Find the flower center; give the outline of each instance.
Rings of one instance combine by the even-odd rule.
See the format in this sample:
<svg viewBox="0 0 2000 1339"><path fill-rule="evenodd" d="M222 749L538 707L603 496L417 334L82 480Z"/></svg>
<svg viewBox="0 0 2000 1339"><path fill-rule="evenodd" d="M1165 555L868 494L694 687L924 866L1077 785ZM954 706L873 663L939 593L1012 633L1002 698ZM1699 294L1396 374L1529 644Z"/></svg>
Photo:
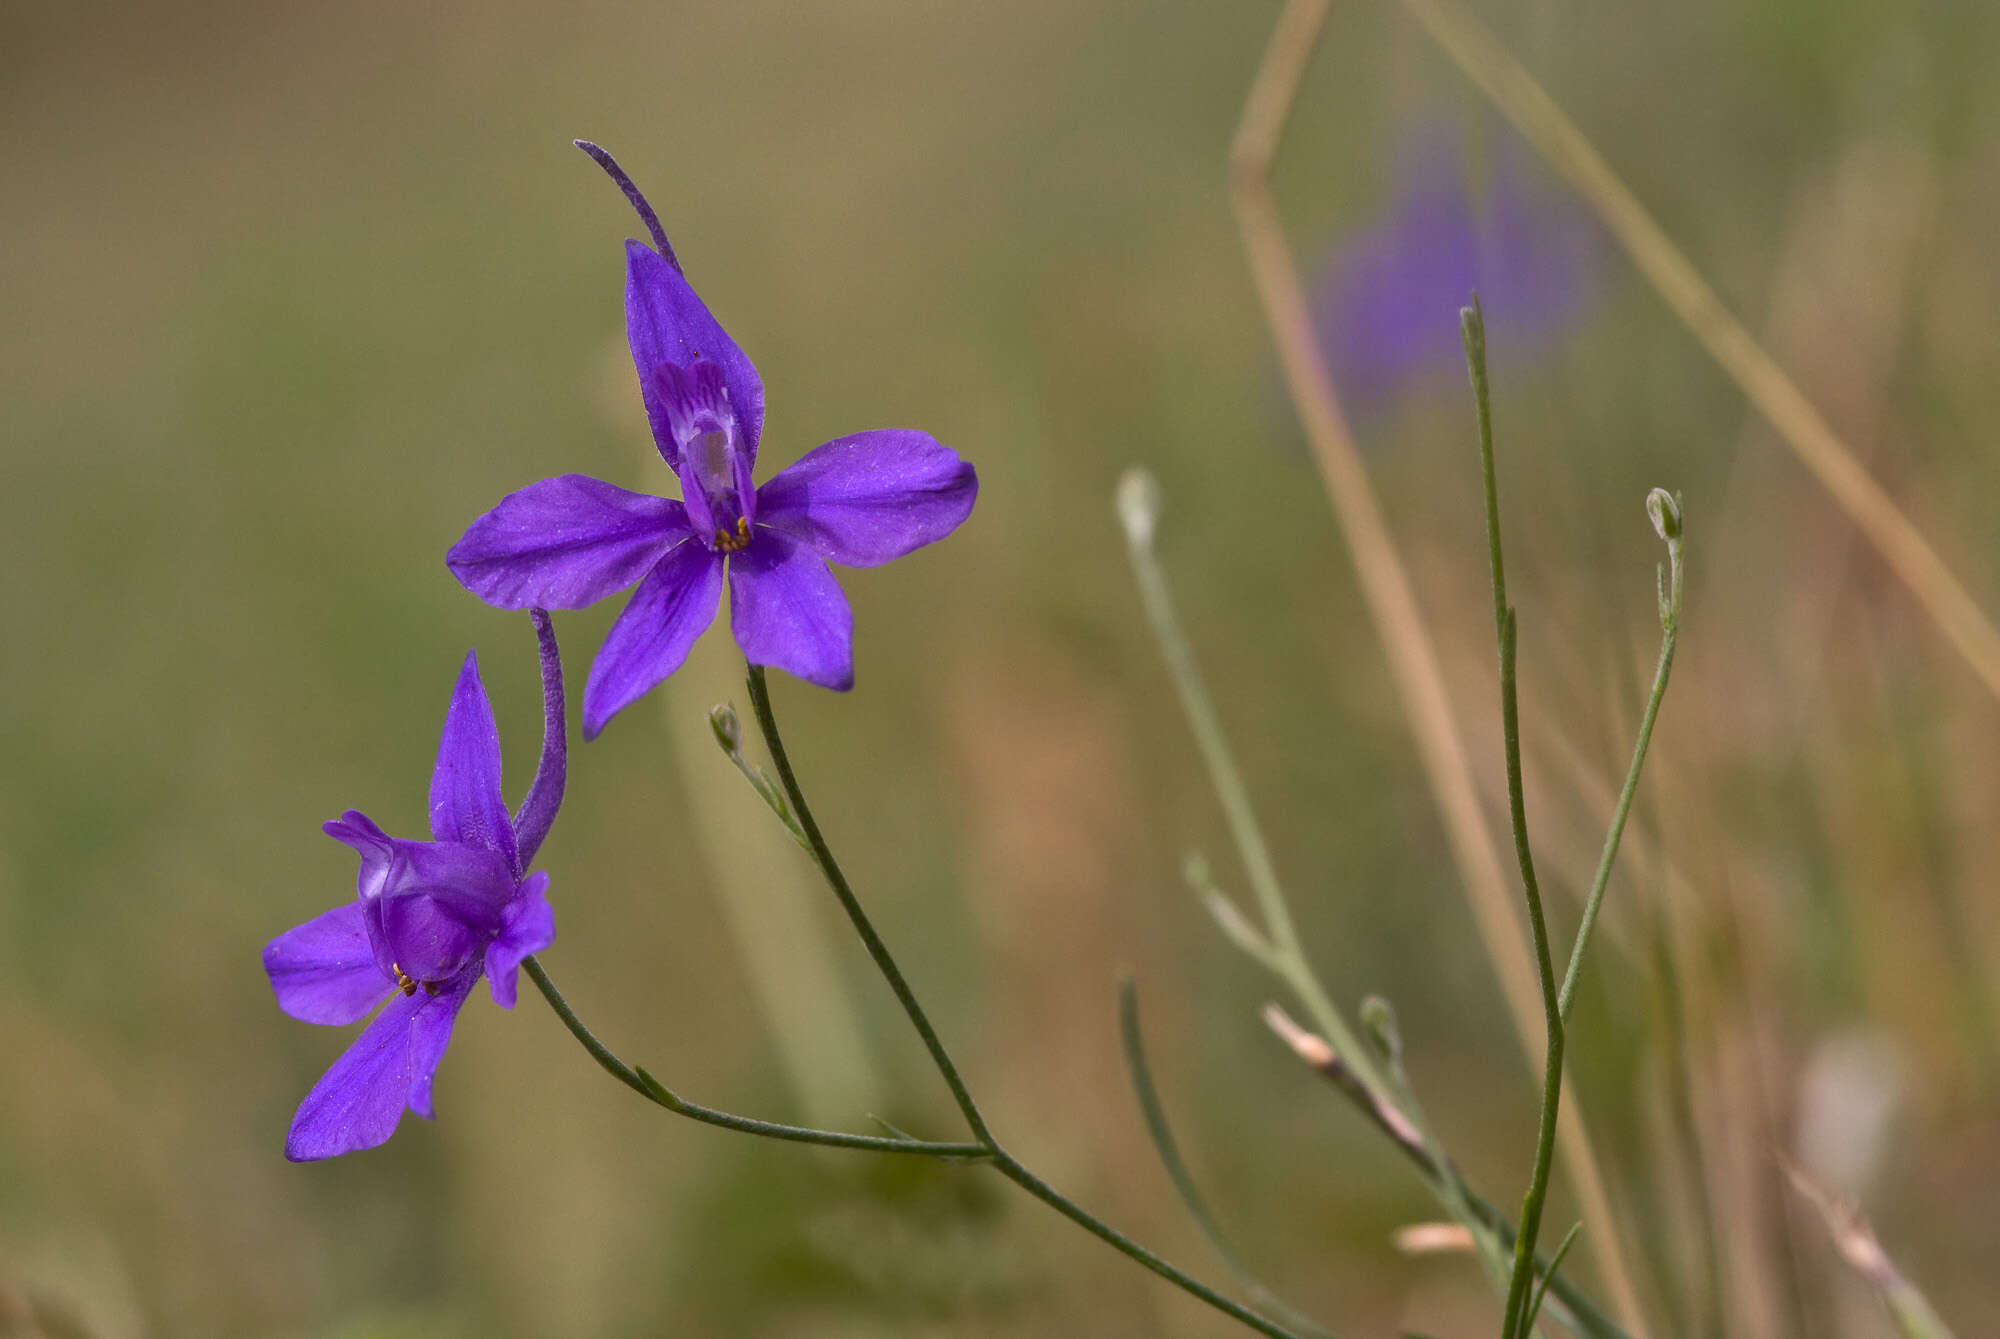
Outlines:
<svg viewBox="0 0 2000 1339"><path fill-rule="evenodd" d="M685 454L697 477L711 496L719 496L734 487L730 447L730 433L727 427L711 427L694 434L684 447Z"/></svg>
<svg viewBox="0 0 2000 1339"><path fill-rule="evenodd" d="M755 499L750 484L749 460L737 436L738 426L720 365L698 358L692 365L664 364L657 371L657 387L669 421L671 442L662 444L680 479L689 522L698 535L716 535L709 547L723 553L738 551L749 538L744 522L754 518Z"/></svg>
<svg viewBox="0 0 2000 1339"><path fill-rule="evenodd" d="M437 981L417 981L406 974L399 964L391 963L392 969L394 973L397 987L405 996L413 996L420 984L429 997L436 997L442 983Z"/></svg>

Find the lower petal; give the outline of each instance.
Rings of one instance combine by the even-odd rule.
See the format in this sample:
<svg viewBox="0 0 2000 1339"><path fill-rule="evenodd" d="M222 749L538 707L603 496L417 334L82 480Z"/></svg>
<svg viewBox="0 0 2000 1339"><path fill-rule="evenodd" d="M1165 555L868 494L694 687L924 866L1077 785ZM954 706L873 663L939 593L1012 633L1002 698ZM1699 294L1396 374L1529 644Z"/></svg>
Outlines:
<svg viewBox="0 0 2000 1339"><path fill-rule="evenodd" d="M452 988L434 997L421 990L409 996L398 994L316 1084L299 1107L287 1138L286 1157L294 1162L318 1160L381 1145L394 1133L406 1105L428 1117L430 1080L476 973L468 972Z"/></svg>
<svg viewBox="0 0 2000 1339"><path fill-rule="evenodd" d="M407 1094L408 1108L426 1121L436 1118L432 1096L433 1075L446 1049L458 1014L478 979L479 972L476 966L467 971L431 1001L431 1007L419 1013L411 1024L409 1044L411 1079Z"/></svg>
<svg viewBox="0 0 2000 1339"><path fill-rule="evenodd" d="M721 596L721 559L702 544L689 539L667 554L644 579L613 626L595 660L585 689L584 720L586 738L594 738L614 715L680 668L695 641L713 620Z"/></svg>
<svg viewBox="0 0 2000 1339"><path fill-rule="evenodd" d="M357 901L342 905L281 935L266 946L262 959L281 1009L293 1018L314 1024L343 1025L361 1020L381 1001L391 988L376 963L363 919L362 904Z"/></svg>
<svg viewBox="0 0 2000 1339"><path fill-rule="evenodd" d="M752 544L733 556L729 567L732 633L750 663L777 667L813 683L843 692L852 686L852 614L842 590L823 559L809 549L780 532L759 529Z"/></svg>
<svg viewBox="0 0 2000 1339"><path fill-rule="evenodd" d="M509 906L506 926L488 947L485 956L485 971L494 1001L503 1008L513 1009L517 996L517 970L522 959L550 947L555 936L552 911L544 895L549 879L547 873L535 872L524 881L516 901Z"/></svg>

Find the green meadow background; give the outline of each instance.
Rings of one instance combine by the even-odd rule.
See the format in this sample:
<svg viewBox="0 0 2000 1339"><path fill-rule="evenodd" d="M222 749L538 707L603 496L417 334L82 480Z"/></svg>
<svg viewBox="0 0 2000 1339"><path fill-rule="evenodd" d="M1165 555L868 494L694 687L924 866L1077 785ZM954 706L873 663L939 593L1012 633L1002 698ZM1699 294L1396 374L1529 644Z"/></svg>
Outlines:
<svg viewBox="0 0 2000 1339"><path fill-rule="evenodd" d="M845 581L856 614L856 689L843 696L773 677L792 752L830 838L1005 1140L1054 1183L1204 1277L1225 1277L1167 1188L1121 1071L1113 1005L1121 973L1138 980L1157 1074L1191 1161L1245 1257L1292 1301L1346 1335L1492 1333L1498 1306L1468 1258L1401 1254L1391 1233L1438 1212L1415 1178L1257 1019L1274 986L1218 936L1179 878L1188 849L1244 884L1136 599L1110 497L1124 467L1147 464L1167 492L1160 546L1324 977L1337 998L1392 997L1429 1110L1473 1182L1511 1206L1527 1180L1536 1100L1343 545L1282 389L1225 196L1225 149L1276 6L1108 3L109 4L0 3L0 1333L6 1336L1218 1336L1239 1332L985 1173L749 1140L659 1113L601 1075L531 991L511 1015L475 996L438 1076L436 1124L410 1119L384 1149L308 1167L281 1157L291 1110L350 1035L280 1015L258 964L266 940L352 893L353 857L317 829L347 806L415 835L452 675L478 647L518 801L540 741L532 631L460 590L442 554L503 493L561 471L664 489L622 343L622 240L638 226L571 138L602 141L652 195L696 286L763 371L770 406L762 473L854 429L922 426L978 465L979 507L947 543ZM1581 325L1497 373L1502 482L1521 638L1531 807L1565 944L1605 814L1588 780L1621 772L1656 637L1647 487L1685 491L1693 572L1682 657L1571 1051L1655 1335L1882 1336L1888 1324L1777 1178L1773 1147L1846 1178L1894 1255L1966 1337L2000 1332L2000 708L1666 308L1608 245ZM1495 0L1478 5L1968 581L1999 611L2000 8L1785 0L1638 6ZM713 633L687 668L574 756L568 805L544 851L560 938L542 960L603 1037L692 1099L770 1118L958 1137L946 1094L810 868L707 739L706 708L743 692L727 638ZM1495 118L1397 5L1336 5L1280 158L1276 190L1304 265L1385 216L1410 132L1443 126L1482 173L1505 141ZM1470 397L1449 365L1355 425L1445 664L1492 818L1504 811ZM618 604L557 618L578 684Z"/></svg>

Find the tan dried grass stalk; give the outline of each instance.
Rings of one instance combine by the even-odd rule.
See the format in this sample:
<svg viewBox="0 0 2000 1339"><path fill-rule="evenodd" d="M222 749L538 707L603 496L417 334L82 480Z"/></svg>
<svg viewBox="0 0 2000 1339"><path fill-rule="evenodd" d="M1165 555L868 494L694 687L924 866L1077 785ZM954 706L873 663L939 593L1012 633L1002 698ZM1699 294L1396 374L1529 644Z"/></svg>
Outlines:
<svg viewBox="0 0 2000 1339"><path fill-rule="evenodd" d="M1584 197L1653 287L1802 462L1814 474L1990 690L2000 697L2000 633L1914 524L1881 487L1803 393L1724 304L1585 137L1526 69L1477 20L1449 0L1400 0L1465 75Z"/></svg>
<svg viewBox="0 0 2000 1339"><path fill-rule="evenodd" d="M1230 155L1231 195L1254 280L1294 401L1352 556L1367 605L1388 656L1486 953L1493 963L1524 1050L1540 1065L1543 1013L1530 949L1479 801L1464 746L1458 736L1438 658L1341 410L1307 313L1304 294L1269 184L1270 166L1326 12L1325 0L1291 0L1283 11L1251 89ZM1621 1324L1640 1339L1646 1335L1614 1215L1573 1088L1559 1127L1561 1153Z"/></svg>

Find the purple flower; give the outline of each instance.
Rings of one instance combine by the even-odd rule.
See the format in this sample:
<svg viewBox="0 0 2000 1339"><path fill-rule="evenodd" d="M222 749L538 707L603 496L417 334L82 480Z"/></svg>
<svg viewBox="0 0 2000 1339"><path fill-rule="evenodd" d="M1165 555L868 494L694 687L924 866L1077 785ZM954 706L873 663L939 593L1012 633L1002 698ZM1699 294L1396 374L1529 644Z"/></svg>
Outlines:
<svg viewBox="0 0 2000 1339"><path fill-rule="evenodd" d="M839 691L852 687L851 610L827 563L874 567L946 536L970 514L978 487L973 467L925 433L903 429L861 432L826 442L758 487L752 473L764 421L764 391L758 372L688 284L653 210L607 153L579 141L628 194L658 248L627 242L626 316L628 338L657 449L680 483L681 501L635 494L579 474L549 478L512 494L471 526L448 556L448 566L468 590L495 607L576 609L638 584L593 663L583 699L586 738L676 670L716 614L725 577L731 593L731 631L747 659Z"/></svg>
<svg viewBox="0 0 2000 1339"><path fill-rule="evenodd" d="M547 617L537 611L549 724L541 764L517 823L501 801L499 737L473 654L468 654L449 708L430 790L431 841L392 839L360 811L350 810L323 829L359 854L358 897L276 938L264 950L263 961L281 1009L304 1022L332 1025L356 1023L386 1001L386 1006L304 1098L291 1125L285 1152L292 1161L316 1160L379 1145L393 1135L405 1106L427 1120L433 1117L432 1076L446 1048L457 1014L483 974L498 1005L513 1007L520 961L552 944L554 933L545 873L525 873L560 805L566 772L560 663Z"/></svg>
<svg viewBox="0 0 2000 1339"><path fill-rule="evenodd" d="M1330 257L1313 293L1312 314L1331 371L1346 401L1363 412L1380 407L1429 372L1462 377L1464 366L1457 314L1476 290L1482 299L1495 360L1526 356L1547 347L1572 328L1591 305L1602 238L1592 218L1566 198L1538 189L1522 165L1520 149L1508 140L1495 156L1488 192L1477 202L1467 187L1462 153L1455 139L1434 131L1414 138L1399 155L1394 202L1382 223L1350 238Z"/></svg>

